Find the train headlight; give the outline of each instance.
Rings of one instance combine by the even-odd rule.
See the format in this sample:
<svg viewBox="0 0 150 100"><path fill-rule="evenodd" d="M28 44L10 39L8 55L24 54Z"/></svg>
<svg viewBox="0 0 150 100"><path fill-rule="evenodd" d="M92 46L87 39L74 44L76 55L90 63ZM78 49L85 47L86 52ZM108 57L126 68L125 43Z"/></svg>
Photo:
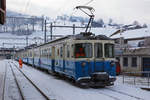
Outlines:
<svg viewBox="0 0 150 100"><path fill-rule="evenodd" d="M84 62L82 62L81 65L83 67L87 64Z"/></svg>

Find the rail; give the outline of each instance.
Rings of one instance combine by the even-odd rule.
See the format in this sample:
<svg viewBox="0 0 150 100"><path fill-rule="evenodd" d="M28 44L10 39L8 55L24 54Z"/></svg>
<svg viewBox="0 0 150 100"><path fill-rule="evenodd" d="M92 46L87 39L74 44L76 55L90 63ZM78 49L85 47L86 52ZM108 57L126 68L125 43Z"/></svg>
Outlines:
<svg viewBox="0 0 150 100"><path fill-rule="evenodd" d="M50 99L48 95L43 92L38 86L34 84L32 80L28 78L29 77L25 75L27 74L23 74L25 73L17 67L17 65L12 62L11 62L18 70L21 74L22 72L22 74L34 87L44 96L46 100L56 100L54 99Z"/></svg>

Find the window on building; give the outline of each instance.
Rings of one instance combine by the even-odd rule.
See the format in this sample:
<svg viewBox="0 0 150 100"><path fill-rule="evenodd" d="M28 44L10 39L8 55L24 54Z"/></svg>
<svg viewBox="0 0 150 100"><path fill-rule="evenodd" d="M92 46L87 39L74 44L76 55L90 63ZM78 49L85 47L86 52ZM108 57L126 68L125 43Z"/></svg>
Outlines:
<svg viewBox="0 0 150 100"><path fill-rule="evenodd" d="M126 67L128 66L128 59L129 58L125 57L123 59L123 66Z"/></svg>
<svg viewBox="0 0 150 100"><path fill-rule="evenodd" d="M137 67L137 57L132 57L132 67Z"/></svg>

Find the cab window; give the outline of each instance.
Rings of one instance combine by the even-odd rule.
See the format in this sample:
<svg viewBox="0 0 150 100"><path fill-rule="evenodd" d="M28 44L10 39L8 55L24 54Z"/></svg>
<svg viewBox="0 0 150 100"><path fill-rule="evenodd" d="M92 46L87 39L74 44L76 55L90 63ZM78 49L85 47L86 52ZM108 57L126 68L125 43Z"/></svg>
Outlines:
<svg viewBox="0 0 150 100"><path fill-rule="evenodd" d="M105 57L108 58L113 58L114 56L114 44L105 44Z"/></svg>
<svg viewBox="0 0 150 100"><path fill-rule="evenodd" d="M95 53L95 58L102 58L103 56L103 51L102 44L100 43L95 43L94 47Z"/></svg>
<svg viewBox="0 0 150 100"><path fill-rule="evenodd" d="M91 58L92 56L92 44L90 43L77 43L76 45L75 43L75 48L74 53L75 51L74 55L75 53L75 58Z"/></svg>

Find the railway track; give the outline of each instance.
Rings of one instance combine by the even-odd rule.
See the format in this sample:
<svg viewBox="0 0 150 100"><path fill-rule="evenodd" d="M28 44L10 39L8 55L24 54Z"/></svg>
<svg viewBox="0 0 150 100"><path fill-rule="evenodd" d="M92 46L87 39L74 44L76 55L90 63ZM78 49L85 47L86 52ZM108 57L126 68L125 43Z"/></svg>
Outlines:
<svg viewBox="0 0 150 100"><path fill-rule="evenodd" d="M127 98L126 100L144 100L144 99L130 94L120 91L112 89L106 88L102 90L95 90L95 89L92 91L98 92L98 93L109 97L115 100L121 100Z"/></svg>
<svg viewBox="0 0 150 100"><path fill-rule="evenodd" d="M19 91L18 91L20 94L22 100L25 100L22 92L20 87L18 83L18 81L15 74L11 65L10 66L11 70L14 77L15 82Z"/></svg>
<svg viewBox="0 0 150 100"><path fill-rule="evenodd" d="M15 81L19 89L20 93L22 96L22 100L26 100L27 96L26 98L27 94L30 94L28 93L24 93L24 90L26 90L26 89L22 89L26 87L22 87L20 83L19 85L20 82L17 77L17 75L21 75L20 74L25 78L23 79L29 82L25 82L31 85L29 86L31 86L34 88L33 91L37 90L35 91L37 92L33 92L35 96L38 91L40 93L38 94L36 95L40 97L38 98L36 98L37 99L41 98L39 99L42 100L51 100L53 99L49 99L51 98L45 94L41 89L32 82L33 81L29 79L17 66L13 63L11 63L9 62L13 75L15 79ZM28 87L27 88L30 92L31 90L32 92L32 88ZM35 99L35 98L33 98L33 100ZM40 94L41 96L38 95ZM12 64L14 65L11 65Z"/></svg>
<svg viewBox="0 0 150 100"><path fill-rule="evenodd" d="M120 91L108 88L105 89L109 89L107 90L118 93L123 95L128 96L135 99L139 100L143 100L145 99L132 95L125 92Z"/></svg>
<svg viewBox="0 0 150 100"><path fill-rule="evenodd" d="M115 100L122 100L117 97L110 95L109 94L109 93L100 92L100 90L98 93L106 96L111 98Z"/></svg>

